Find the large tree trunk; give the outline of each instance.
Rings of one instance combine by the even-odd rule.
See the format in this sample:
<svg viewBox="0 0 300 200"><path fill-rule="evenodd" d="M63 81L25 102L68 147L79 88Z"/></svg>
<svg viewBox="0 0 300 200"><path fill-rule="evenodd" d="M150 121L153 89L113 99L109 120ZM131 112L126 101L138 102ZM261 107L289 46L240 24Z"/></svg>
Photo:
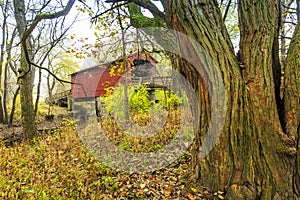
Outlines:
<svg viewBox="0 0 300 200"><path fill-rule="evenodd" d="M193 1L193 5L189 2L181 0L173 1L165 1L168 28L169 27L186 34L200 43L214 61L217 71L221 72L228 99L227 108L227 115L223 131L215 147L205 158L201 157L200 148L207 130L210 118L210 113L206 113L210 108L207 96L202 90L207 87L199 77L192 66L182 59L178 61L180 71L186 76L196 91L198 97L203 98L199 100L201 110L200 131L196 139L196 143L193 154L193 165L196 177L202 185L213 191L222 190L226 191L228 199L294 199L297 194L295 188L300 187L296 183L299 178L293 180L293 175L299 175L299 165L295 164L295 153L297 149L293 138L283 132L278 113L278 103L275 86L278 82L274 77L273 69L278 63L274 41L278 33L279 1L263 1L241 0L239 4L239 11L241 34L241 43L240 47L242 68L240 68L219 10L216 1ZM192 52L199 52L189 40L180 41L180 48L184 54L193 54L189 56L201 61L201 55ZM297 104L291 103L299 110L299 98ZM201 76L208 74L206 70ZM294 75L293 80L298 78Z"/></svg>
<svg viewBox="0 0 300 200"><path fill-rule="evenodd" d="M32 91L33 93L33 68L29 64L26 59L26 50L22 44L21 52L20 67L19 71L20 75L19 83L20 89L20 97L22 114L23 136L25 140L30 140L34 137L37 132L33 102ZM14 11L18 32L21 41L26 28L27 21L26 18L25 7L24 0L14 0ZM29 42L27 42L27 46L29 46ZM32 56L28 55L30 58Z"/></svg>
<svg viewBox="0 0 300 200"><path fill-rule="evenodd" d="M300 197L300 41L300 23L298 20L298 24L296 28L294 36L291 42L289 50L286 64L285 68L284 99L284 114L285 112L284 121L285 129L288 136L292 138L295 143L297 149L296 160L294 164L294 190Z"/></svg>
<svg viewBox="0 0 300 200"><path fill-rule="evenodd" d="M25 140L30 140L36 135L37 131L35 119L35 114L33 104L33 99L32 94L33 90L32 77L32 68L26 75L19 80L20 92L20 100L21 104L22 118L23 136ZM21 63L22 71L23 69L22 74L28 71L29 70L29 66L23 54L22 53Z"/></svg>

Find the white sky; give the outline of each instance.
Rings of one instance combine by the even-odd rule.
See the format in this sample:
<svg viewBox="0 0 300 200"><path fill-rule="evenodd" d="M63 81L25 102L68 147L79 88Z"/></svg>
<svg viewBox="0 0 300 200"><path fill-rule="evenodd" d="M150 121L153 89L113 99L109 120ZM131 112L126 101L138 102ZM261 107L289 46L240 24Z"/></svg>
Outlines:
<svg viewBox="0 0 300 200"><path fill-rule="evenodd" d="M75 23L70 33L75 33L77 36L77 38L83 37L84 38L88 38L91 40L95 40L95 35L94 37L93 30L94 30L90 22L90 18L92 18L86 13L82 13L77 10L76 6L80 4L80 2L76 1L75 5L72 8L68 16L68 19L71 21L76 18L76 15L78 15L78 19Z"/></svg>

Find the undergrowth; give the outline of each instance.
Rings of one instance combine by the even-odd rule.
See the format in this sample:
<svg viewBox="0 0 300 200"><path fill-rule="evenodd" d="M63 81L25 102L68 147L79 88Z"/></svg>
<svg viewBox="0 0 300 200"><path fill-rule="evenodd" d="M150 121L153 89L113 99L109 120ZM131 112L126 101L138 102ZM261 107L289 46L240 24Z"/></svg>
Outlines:
<svg viewBox="0 0 300 200"><path fill-rule="evenodd" d="M51 135L42 135L37 138L30 144L25 142L8 148L1 144L0 149L0 199L97 199L101 198L106 190L115 184L114 181L115 177L111 169L96 161L82 145L80 140L75 131L73 123L68 123L62 128L57 130ZM111 181L99 181L104 176L109 176Z"/></svg>
<svg viewBox="0 0 300 200"><path fill-rule="evenodd" d="M42 200L55 199L219 199L204 189L200 189L185 181L179 177L186 177L188 169L188 164L191 160L188 152L175 162L163 169L147 173L131 174L118 170L111 169L94 158L83 145L77 133L74 121L69 119L64 119L61 127L50 133L41 134L30 143L23 142L9 147L0 142L0 199L12 200L17 199ZM131 137L124 135L112 120L103 122L107 135L114 144L127 151L144 152L155 151L170 142L178 130L180 117L178 116L179 108L170 112L168 116L167 121L161 133L154 137L147 138L136 141ZM140 115L131 116L138 122L144 121L146 117Z"/></svg>

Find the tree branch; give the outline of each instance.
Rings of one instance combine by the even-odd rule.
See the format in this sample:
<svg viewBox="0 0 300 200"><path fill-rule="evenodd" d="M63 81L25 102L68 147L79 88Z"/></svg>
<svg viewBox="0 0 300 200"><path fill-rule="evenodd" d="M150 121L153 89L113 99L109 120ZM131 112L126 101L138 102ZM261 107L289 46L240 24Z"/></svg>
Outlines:
<svg viewBox="0 0 300 200"><path fill-rule="evenodd" d="M298 25L297 24L297 23L290 21L283 21L285 22L281 22L285 24L290 24L294 26Z"/></svg>
<svg viewBox="0 0 300 200"><path fill-rule="evenodd" d="M87 5L87 3L82 0L77 0L81 3L90 10L91 10L91 7Z"/></svg>
<svg viewBox="0 0 300 200"><path fill-rule="evenodd" d="M53 73L48 69L44 67L38 65L30 60L27 47L26 42L21 44L23 44L23 46L24 52L26 61L27 61L29 65L32 65L40 69L42 69L46 71L57 80L62 83L68 83L72 84L72 82L64 80L59 78ZM17 82L22 78L28 74L30 72L31 68L30 66L29 68L23 75L19 76Z"/></svg>
<svg viewBox="0 0 300 200"><path fill-rule="evenodd" d="M300 21L300 1L298 0L296 2L296 9L298 24Z"/></svg>
<svg viewBox="0 0 300 200"><path fill-rule="evenodd" d="M158 18L159 16L161 19L165 19L165 17L164 13L159 10L152 2L148 0L149 1L139 0L132 0L133 3L135 3L140 6L147 9L152 12L152 13L155 17L156 14Z"/></svg>
<svg viewBox="0 0 300 200"><path fill-rule="evenodd" d="M59 17L67 15L73 6L76 0L69 0L66 6L63 10L54 13L48 14L40 14L36 15L36 16L33 22L30 26L24 33L22 37L21 43L22 42L23 43L29 36L36 27L41 20L48 19L52 19L59 18Z"/></svg>
<svg viewBox="0 0 300 200"><path fill-rule="evenodd" d="M46 19L53 19L58 18L62 16L66 16L69 12L74 4L76 0L69 0L66 6L63 10L50 14L38 14L35 18L34 22L30 25L29 29L27 29L24 33L22 37L21 43L24 50L25 56L25 58L29 65L29 67L27 71L25 73L18 77L18 81L29 73L31 69L31 65L32 65L40 69L42 69L46 71L57 80L62 83L68 83L73 84L72 82L64 80L59 78L53 73L48 69L38 65L30 60L26 42L28 37L29 37L32 32L41 20Z"/></svg>
<svg viewBox="0 0 300 200"><path fill-rule="evenodd" d="M296 10L296 8L291 7L291 4L294 2L292 1L287 5L286 5L283 3L281 3L281 5L282 7L287 9Z"/></svg>
<svg viewBox="0 0 300 200"><path fill-rule="evenodd" d="M131 2L136 4L144 8L149 10L153 15L158 17L162 19L165 19L165 17L164 13L159 10L151 1L147 0L128 0L127 3L130 3ZM114 3L123 1L125 0L107 0L104 2L109 3Z"/></svg>
<svg viewBox="0 0 300 200"><path fill-rule="evenodd" d="M130 3L129 6L130 19L131 25L137 28L144 27L155 27L160 26L158 27L164 26L164 18L162 21L160 17L149 18L143 15L141 11L141 7L134 3Z"/></svg>
<svg viewBox="0 0 300 200"><path fill-rule="evenodd" d="M61 83L76 84L80 85L82 88L86 96L87 96L86 92L83 86L83 84L69 81L64 80L59 78L52 72L47 68L40 66L35 63L30 60L27 48L26 43L23 43L24 46L23 46L25 54L26 61L30 64L28 65L32 65L38 68L46 71L53 77L58 81ZM31 68L28 68L30 69L21 76L19 76L17 82L23 77L30 72Z"/></svg>
<svg viewBox="0 0 300 200"><path fill-rule="evenodd" d="M233 0L229 0L228 4L227 4L225 12L223 18L224 23L226 19L231 5L232 1Z"/></svg>
<svg viewBox="0 0 300 200"><path fill-rule="evenodd" d="M42 4L42 8L40 8L40 12L44 9L50 4L51 0L47 0L49 1L47 2L43 5Z"/></svg>
<svg viewBox="0 0 300 200"><path fill-rule="evenodd" d="M115 5L117 6L114 6L109 9L108 9L101 13L96 15L90 19L93 20L111 11L117 8L128 4L130 2L124 2L126 3Z"/></svg>

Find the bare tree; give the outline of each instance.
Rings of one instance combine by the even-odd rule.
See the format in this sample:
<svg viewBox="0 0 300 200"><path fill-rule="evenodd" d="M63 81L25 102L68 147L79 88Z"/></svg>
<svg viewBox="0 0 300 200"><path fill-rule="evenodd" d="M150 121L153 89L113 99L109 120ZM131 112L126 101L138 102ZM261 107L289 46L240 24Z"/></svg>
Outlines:
<svg viewBox="0 0 300 200"><path fill-rule="evenodd" d="M58 20L50 21L50 23L46 24L41 28L40 27L40 32L42 36L40 36L34 41L38 41L36 47L37 45L37 53L40 57L36 58L36 61L41 67L47 59L48 59L51 52L56 47L66 39L67 32L68 32L73 25L76 20L76 18L66 27L64 27L65 16L60 19L62 20ZM37 113L38 109L40 93L40 90L42 78L42 70L40 67L38 70L38 80L37 91L37 95L35 103L35 113ZM42 37L44 41L46 37L50 39L48 40L47 38L47 43L43 44L42 45L40 41ZM49 30L46 33L45 30Z"/></svg>
<svg viewBox="0 0 300 200"><path fill-rule="evenodd" d="M48 68L43 68L34 63L32 59L32 52L29 50L33 48L32 47L29 39L33 31L42 20L51 19L55 19L67 15L75 2L75 0L69 0L67 4L63 10L56 12L52 13L36 14L33 21L29 27L27 27L28 20L26 18L26 13L25 0L14 0L14 13L21 45L21 56L20 63L19 74L18 80L20 88L20 94L22 115L23 135L24 139L30 140L36 135L37 131L35 120L35 113L33 105L33 99L32 95L33 89L34 71L34 67L42 68L46 70ZM40 9L41 10L46 9L47 4Z"/></svg>
<svg viewBox="0 0 300 200"><path fill-rule="evenodd" d="M1 27L2 33L1 38L2 38L1 42L0 53L0 123L6 122L4 111L4 107L3 102L4 102L2 86L2 74L4 66L4 59L6 47L7 37L7 23L8 17L9 1L7 0L1 4L0 3L2 16L3 17Z"/></svg>

